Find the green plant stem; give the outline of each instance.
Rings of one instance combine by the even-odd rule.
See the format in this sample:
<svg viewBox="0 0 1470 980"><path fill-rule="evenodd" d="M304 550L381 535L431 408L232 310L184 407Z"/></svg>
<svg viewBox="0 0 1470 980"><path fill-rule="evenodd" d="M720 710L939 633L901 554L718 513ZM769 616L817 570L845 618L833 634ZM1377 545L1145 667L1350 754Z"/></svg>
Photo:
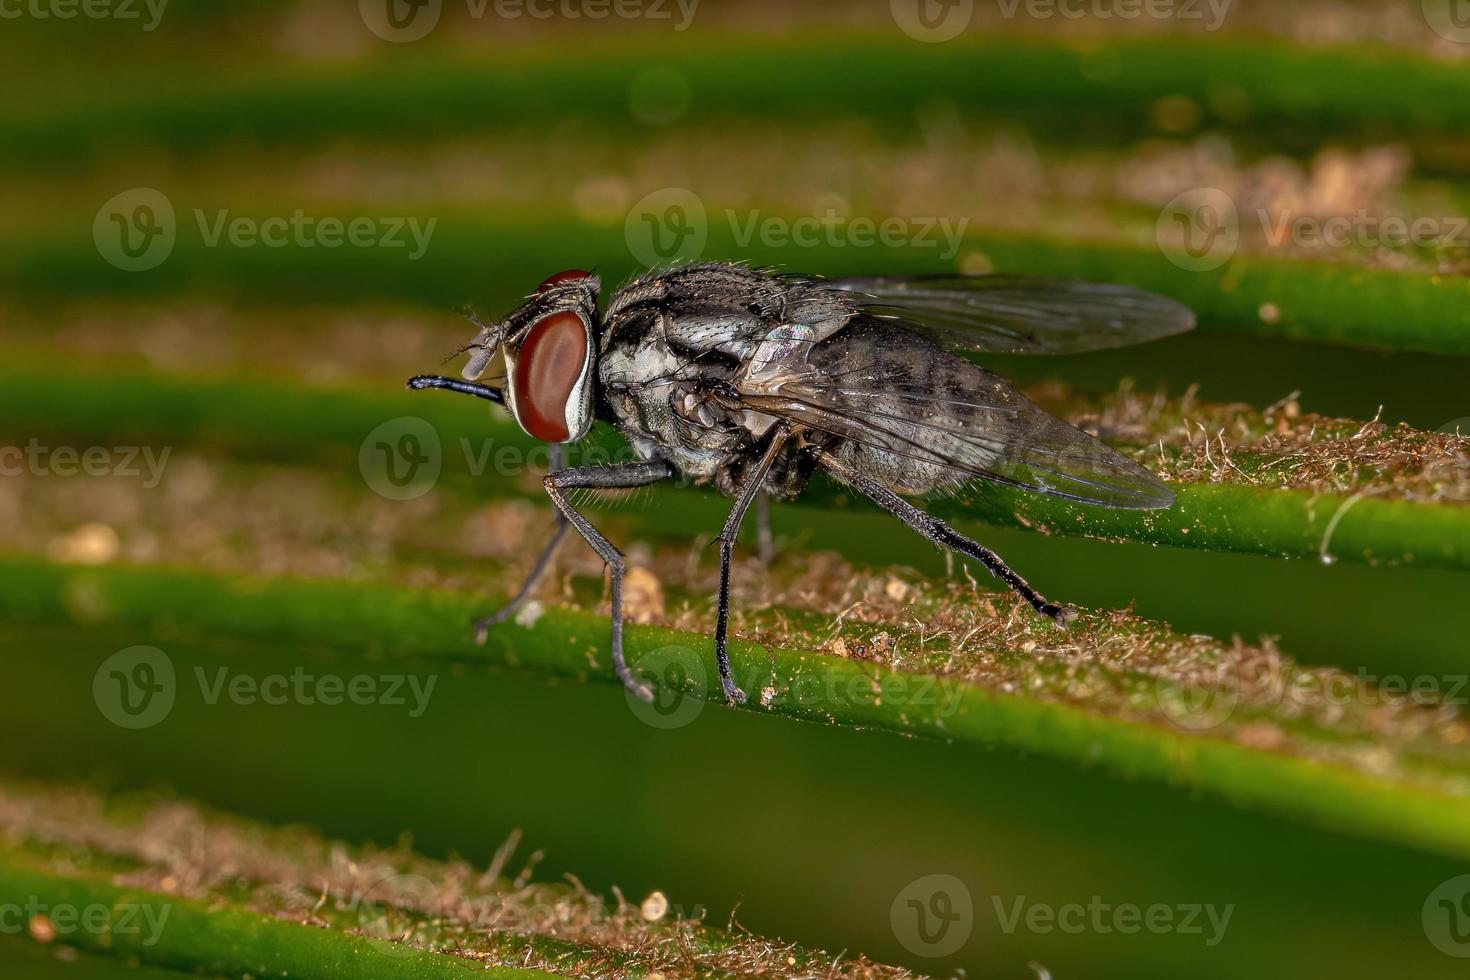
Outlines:
<svg viewBox="0 0 1470 980"><path fill-rule="evenodd" d="M231 976L315 977L330 980L462 980L476 975L501 980L548 980L555 975L543 971L484 964L449 955L408 948L398 944L290 922L238 908L221 901L206 902L118 886L103 878L63 873L20 851L0 847L0 902L24 909L28 904L54 914L58 908L107 910L108 927L100 930L80 928L58 934L57 941L95 953L192 973ZM145 908L163 925L154 934L139 910Z"/></svg>
<svg viewBox="0 0 1470 980"><path fill-rule="evenodd" d="M555 976L620 980L662 973L687 980L722 980L744 972L731 964L759 964L762 976L801 976L823 966L831 977L904 980L910 973L868 961L707 926L701 916L665 909L652 916L620 899L613 903L574 884L533 882L416 854L403 843L389 850L324 839L299 827L275 827L149 791L103 795L88 786L0 780L0 908L8 909L4 931L192 974L425 980L474 974L500 980L543 980ZM207 846L160 848L160 819L170 840L208 841ZM218 867L224 853L230 871Z"/></svg>
<svg viewBox="0 0 1470 980"><path fill-rule="evenodd" d="M1237 803L1343 830L1470 858L1470 794L1449 769L1436 776L1382 776L1343 764L1286 755L1163 725L1142 724L1070 704L998 692L964 682L901 673L870 663L803 650L769 649L738 640L731 645L732 666L751 690L751 707L799 718L878 728L980 745L1007 746L1215 793ZM476 646L464 625L481 604L477 597L334 581L227 577L149 567L67 568L26 556L0 558L0 609L11 618L47 620L88 619L139 625L162 622L248 638L381 651L384 655L508 667L534 672L617 682L601 644L607 629L605 617L567 609L548 609L532 626L491 631L487 645ZM667 650L705 651L708 637L655 627L633 627L626 636L630 665L656 665ZM708 689L688 674L683 687L691 696L720 698L718 684ZM916 684L931 694L919 698Z"/></svg>
<svg viewBox="0 0 1470 980"><path fill-rule="evenodd" d="M37 110L25 100L0 123L0 138L15 151L38 157L71 156L107 138L149 139L189 148L226 135L270 142L352 133L404 140L426 132L463 131L476 121L493 132L509 125L579 114L598 119L627 119L629 83L652 63L681 76L691 95L690 111L700 117L760 113L799 119L845 112L908 117L937 93L968 109L1031 120L1041 115L1077 123L1101 113L1113 127L1121 117L1141 129L1151 106L1164 95L1193 99L1205 124L1277 125L1317 133L1327 129L1455 133L1470 125L1470 108L1463 97L1470 70L1458 62L1433 60L1393 49L1295 47L1283 42L1207 35L1073 41L1062 38L972 35L943 45L917 43L895 29L878 34L834 35L815 47L805 37L688 32L677 39L626 38L565 57L565 48L545 43L473 60L453 53L404 51L341 67L243 71L200 77L184 92L169 78L116 79L106 92L87 91L85 101Z"/></svg>

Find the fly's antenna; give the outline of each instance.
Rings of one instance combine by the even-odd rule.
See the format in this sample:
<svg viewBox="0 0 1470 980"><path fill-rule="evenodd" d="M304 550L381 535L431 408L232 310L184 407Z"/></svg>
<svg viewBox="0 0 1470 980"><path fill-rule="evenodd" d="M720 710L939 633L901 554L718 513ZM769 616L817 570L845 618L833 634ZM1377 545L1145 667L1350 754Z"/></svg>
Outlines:
<svg viewBox="0 0 1470 980"><path fill-rule="evenodd" d="M484 373L504 339L505 329L504 324L487 324L481 321L472 308L466 308L462 313L472 323L479 328L479 332L469 344L455 355L468 351L475 351L462 370L462 377L468 381L475 381Z"/></svg>

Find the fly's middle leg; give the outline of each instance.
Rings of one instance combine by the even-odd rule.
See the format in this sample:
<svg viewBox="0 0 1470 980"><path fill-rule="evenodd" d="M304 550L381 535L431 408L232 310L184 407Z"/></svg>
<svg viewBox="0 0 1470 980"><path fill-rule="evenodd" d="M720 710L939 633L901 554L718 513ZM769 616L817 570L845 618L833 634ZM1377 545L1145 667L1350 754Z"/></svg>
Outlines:
<svg viewBox="0 0 1470 980"><path fill-rule="evenodd" d="M902 498L889 488L865 477L843 464L828 453L822 451L818 458L823 467L844 482L863 493L884 509L892 513L912 529L938 546L961 553L977 561L1019 595L1038 612L1063 627L1076 616L1076 610L1050 602L1037 592L1018 574L1009 568L998 555Z"/></svg>
<svg viewBox="0 0 1470 980"><path fill-rule="evenodd" d="M672 466L663 459L612 466L587 466L550 473L545 479L545 488L553 503L569 525L578 531L604 562L610 572L611 586L612 656L617 674L627 689L646 701L654 699L651 688L635 679L627 667L623 652L622 585L626 567L625 557L567 500L566 491L581 488L625 489L645 486L673 476Z"/></svg>

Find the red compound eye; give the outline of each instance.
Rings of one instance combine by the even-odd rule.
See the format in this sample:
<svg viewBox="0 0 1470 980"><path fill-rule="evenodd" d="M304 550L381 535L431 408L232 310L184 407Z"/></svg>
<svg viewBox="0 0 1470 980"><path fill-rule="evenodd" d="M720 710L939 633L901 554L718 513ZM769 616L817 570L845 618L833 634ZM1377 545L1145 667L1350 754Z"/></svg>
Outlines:
<svg viewBox="0 0 1470 980"><path fill-rule="evenodd" d="M516 415L523 428L533 437L548 442L564 442L569 438L568 406L583 376L588 350L587 331L581 318L573 312L565 311L541 318L530 329L515 355L513 384Z"/></svg>
<svg viewBox="0 0 1470 980"><path fill-rule="evenodd" d="M537 293L544 292L551 288L585 278L590 274L586 270L570 269L558 273L544 280L537 289Z"/></svg>

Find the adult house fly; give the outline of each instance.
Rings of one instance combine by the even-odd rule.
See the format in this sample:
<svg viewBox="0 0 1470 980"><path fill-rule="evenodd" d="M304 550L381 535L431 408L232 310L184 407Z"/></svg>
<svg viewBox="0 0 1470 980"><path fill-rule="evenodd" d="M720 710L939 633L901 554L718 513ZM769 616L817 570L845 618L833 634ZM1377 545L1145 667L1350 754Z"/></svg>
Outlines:
<svg viewBox="0 0 1470 980"><path fill-rule="evenodd" d="M599 315L600 279L577 269L553 275L504 320L479 326L462 379L415 376L410 388L445 388L505 404L527 434L551 444L553 464L544 484L557 512L557 530L522 590L503 609L475 623L479 638L533 594L568 526L577 530L610 568L613 661L625 686L646 699L653 693L631 675L623 658L621 601L625 558L568 500L574 488L639 488L681 474L735 499L719 539L721 566L714 646L724 693L732 704L745 698L731 677L726 649L731 554L744 515L762 493L779 500L797 496L817 469L865 496L932 542L978 561L1042 614L1064 626L1072 611L1046 600L992 552L906 499L959 490L971 481L991 481L1098 506L1137 509L1168 508L1175 498L1167 487L1137 463L1045 411L957 351L1056 354L1118 347L1188 331L1194 314L1172 300L1125 286L1052 278L1002 275L820 279L707 262L650 272L615 290ZM612 424L629 439L637 459L617 465L562 468L560 446L584 438L596 418ZM505 388L478 383L498 349L505 353Z"/></svg>

